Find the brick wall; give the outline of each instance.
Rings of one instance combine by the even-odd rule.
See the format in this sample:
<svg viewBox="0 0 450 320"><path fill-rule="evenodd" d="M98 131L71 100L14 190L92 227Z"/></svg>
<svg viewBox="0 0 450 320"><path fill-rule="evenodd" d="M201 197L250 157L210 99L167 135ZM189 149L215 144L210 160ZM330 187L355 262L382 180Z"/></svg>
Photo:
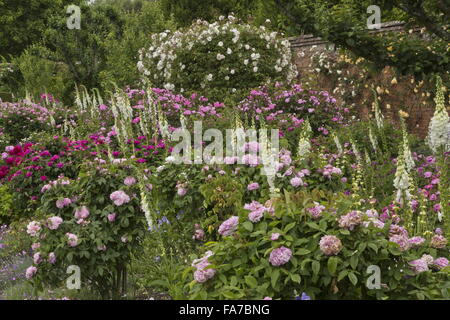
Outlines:
<svg viewBox="0 0 450 320"><path fill-rule="evenodd" d="M349 99L344 97L338 92L333 94L339 103L352 106L357 112L361 118L371 117L374 98L372 88L377 88L379 102L381 110L386 118L396 123L399 119L399 110L405 111L409 116L405 119L410 132L422 138L428 134L428 124L434 113L435 107L434 100L434 84L426 81L419 81L410 76L400 77L395 75L394 71L388 67L379 72L369 74L357 65L347 65L345 70L342 70L343 76L364 79L357 83L359 87L354 96ZM294 52L295 62L299 70L299 82L332 92L343 83L335 78L317 71L317 65L312 58L322 53L326 54L328 59L337 61L339 54L334 45L311 35L306 35L289 39ZM404 32L404 24L400 22L392 22L383 24L381 30L370 31L374 33L393 32ZM420 33L420 29L413 29L413 33Z"/></svg>

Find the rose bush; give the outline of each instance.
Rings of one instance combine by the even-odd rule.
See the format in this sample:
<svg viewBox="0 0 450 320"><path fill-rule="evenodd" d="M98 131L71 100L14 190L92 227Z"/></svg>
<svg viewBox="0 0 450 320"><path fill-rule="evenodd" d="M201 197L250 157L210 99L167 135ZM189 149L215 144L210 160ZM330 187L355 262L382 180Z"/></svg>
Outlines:
<svg viewBox="0 0 450 320"><path fill-rule="evenodd" d="M234 94L239 95L253 87L257 87L268 80L290 82L295 78L297 72L295 66L291 62L291 54L289 40L281 40L277 32L271 32L263 26L258 28L247 24L241 24L234 16L230 16L226 19L212 23L200 20L184 31L171 32L167 31L153 35L150 47L141 49L138 65L140 73L158 87L164 88L178 93L189 92L207 92L210 98L222 100L227 96Z"/></svg>

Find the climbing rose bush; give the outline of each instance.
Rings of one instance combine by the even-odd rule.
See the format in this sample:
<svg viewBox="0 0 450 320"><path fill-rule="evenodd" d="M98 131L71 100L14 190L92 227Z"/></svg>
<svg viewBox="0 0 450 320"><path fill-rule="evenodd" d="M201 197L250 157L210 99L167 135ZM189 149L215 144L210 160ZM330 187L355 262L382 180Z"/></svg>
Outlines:
<svg viewBox="0 0 450 320"><path fill-rule="evenodd" d="M258 28L247 24L241 24L233 15L213 23L199 20L186 30L173 32L167 31L153 35L149 47L140 50L138 68L142 75L158 87L167 89L177 93L190 92L208 92L209 96L216 99L223 98L238 91L259 86L268 80L290 82L297 76L296 66L292 63L290 44L288 40L282 40L280 35L276 32L270 32L263 26Z"/></svg>

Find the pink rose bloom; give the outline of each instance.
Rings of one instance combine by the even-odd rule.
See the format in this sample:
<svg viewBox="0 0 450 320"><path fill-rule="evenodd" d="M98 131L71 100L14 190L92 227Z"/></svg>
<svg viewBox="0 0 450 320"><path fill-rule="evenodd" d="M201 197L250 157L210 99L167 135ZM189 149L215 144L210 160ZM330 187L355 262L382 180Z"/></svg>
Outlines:
<svg viewBox="0 0 450 320"><path fill-rule="evenodd" d="M61 217L55 216L54 217L48 218L48 228L51 230L57 230L62 223L63 223L63 219Z"/></svg>
<svg viewBox="0 0 450 320"><path fill-rule="evenodd" d="M127 186L131 186L135 184L136 184L137 180L133 177L126 177L124 180L124 184Z"/></svg>
<svg viewBox="0 0 450 320"><path fill-rule="evenodd" d="M229 236L233 234L237 229L239 218L236 216L232 216L232 217L223 222L220 226L218 232L223 236Z"/></svg>
<svg viewBox="0 0 450 320"><path fill-rule="evenodd" d="M67 198L65 198L63 199L57 200L56 203L57 208L61 209L71 204L72 203L71 199Z"/></svg>
<svg viewBox="0 0 450 320"><path fill-rule="evenodd" d="M204 230L200 229L201 228L195 230L195 235L194 233L193 239L198 240L203 240L203 239L205 235L205 234Z"/></svg>
<svg viewBox="0 0 450 320"><path fill-rule="evenodd" d="M280 236L280 234L278 233L272 233L271 236L271 240L274 241L278 240Z"/></svg>
<svg viewBox="0 0 450 320"><path fill-rule="evenodd" d="M54 252L50 252L52 253L49 253L48 262L51 264L55 264L56 262L56 256Z"/></svg>
<svg viewBox="0 0 450 320"><path fill-rule="evenodd" d="M247 187L248 190L250 191L259 189L259 187L260 187L258 183L250 183Z"/></svg>
<svg viewBox="0 0 450 320"><path fill-rule="evenodd" d="M107 217L109 222L114 222L116 219L116 215L115 213L111 213L110 215L109 213Z"/></svg>
<svg viewBox="0 0 450 320"><path fill-rule="evenodd" d="M127 203L131 200L129 196L124 192L119 190L114 192L110 195L110 199L113 201L116 206L120 206Z"/></svg>
<svg viewBox="0 0 450 320"><path fill-rule="evenodd" d="M295 177L290 180L290 184L294 187L298 187L303 185L303 182L301 178L299 177Z"/></svg>
<svg viewBox="0 0 450 320"><path fill-rule="evenodd" d="M31 279L37 272L37 268L33 266L31 266L26 269L26 273L25 275L27 279Z"/></svg>
<svg viewBox="0 0 450 320"><path fill-rule="evenodd" d="M185 188L179 187L177 190L177 194L182 197L182 196L186 195L187 191L187 189Z"/></svg>
<svg viewBox="0 0 450 320"><path fill-rule="evenodd" d="M31 221L27 226L27 233L32 236L37 236L37 235L41 229L40 223L35 221Z"/></svg>
<svg viewBox="0 0 450 320"><path fill-rule="evenodd" d="M41 244L39 243L33 243L31 246L32 250L35 251L41 247Z"/></svg>
<svg viewBox="0 0 450 320"><path fill-rule="evenodd" d="M281 247L273 250L270 255L269 259L270 263L274 266L280 266L286 264L291 259L292 255L292 251L285 247L283 246Z"/></svg>
<svg viewBox="0 0 450 320"><path fill-rule="evenodd" d="M38 252L34 254L33 257L33 263L37 265L38 264L42 261L41 254Z"/></svg>
<svg viewBox="0 0 450 320"><path fill-rule="evenodd" d="M75 218L78 219L85 219L89 217L89 211L86 206L82 206L81 208L77 208L75 212Z"/></svg>
<svg viewBox="0 0 450 320"><path fill-rule="evenodd" d="M75 234L67 233L66 234L66 235L68 239L68 245L72 247L74 247L78 245L78 238Z"/></svg>

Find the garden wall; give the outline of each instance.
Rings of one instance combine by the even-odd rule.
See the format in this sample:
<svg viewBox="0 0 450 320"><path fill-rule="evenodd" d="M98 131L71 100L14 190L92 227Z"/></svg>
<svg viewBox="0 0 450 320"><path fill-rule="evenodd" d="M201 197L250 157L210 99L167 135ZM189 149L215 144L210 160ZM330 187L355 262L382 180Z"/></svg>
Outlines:
<svg viewBox="0 0 450 320"><path fill-rule="evenodd" d="M380 72L369 72L349 61L345 63L346 57L340 54L334 45L311 35L305 35L289 39L291 43L302 83L333 92L339 103L355 108L360 117L366 118L371 116L371 108L374 98L372 88L376 88L380 103L380 107L386 118L396 121L399 119L399 111L401 110L407 113L407 126L411 132L423 138L427 135L429 122L434 113L434 84L427 81L418 81L411 76L398 77L390 67L385 68ZM405 30L403 22L391 22L382 24L381 29L370 31L372 33L401 32L410 32L425 38L420 29ZM329 69L336 68L330 73L324 73L317 60L325 55L328 61L333 62L328 64Z"/></svg>

